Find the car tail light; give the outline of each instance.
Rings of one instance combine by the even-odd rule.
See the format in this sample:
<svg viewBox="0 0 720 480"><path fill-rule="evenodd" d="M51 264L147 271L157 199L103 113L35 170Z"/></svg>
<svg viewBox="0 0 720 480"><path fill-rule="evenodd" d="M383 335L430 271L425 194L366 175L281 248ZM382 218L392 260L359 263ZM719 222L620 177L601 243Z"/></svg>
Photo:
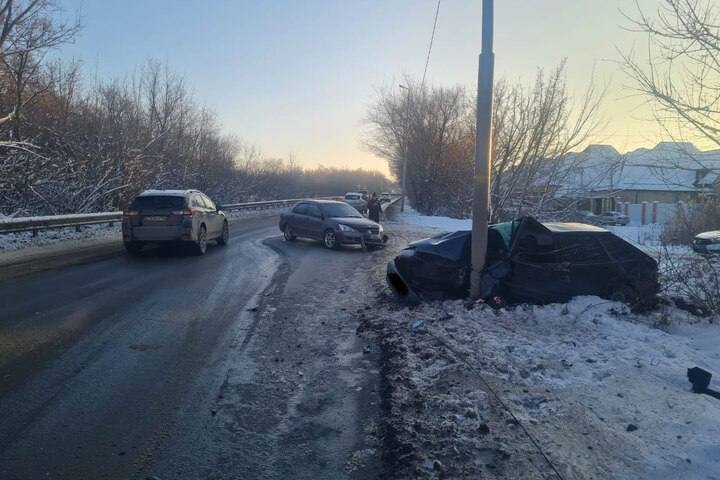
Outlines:
<svg viewBox="0 0 720 480"><path fill-rule="evenodd" d="M134 217L139 215L139 213L138 211L134 211L130 210L128 211L124 211L122 215L124 219L125 218Z"/></svg>
<svg viewBox="0 0 720 480"><path fill-rule="evenodd" d="M192 217L196 210L192 208L187 208L187 209L172 211L172 215L188 217Z"/></svg>

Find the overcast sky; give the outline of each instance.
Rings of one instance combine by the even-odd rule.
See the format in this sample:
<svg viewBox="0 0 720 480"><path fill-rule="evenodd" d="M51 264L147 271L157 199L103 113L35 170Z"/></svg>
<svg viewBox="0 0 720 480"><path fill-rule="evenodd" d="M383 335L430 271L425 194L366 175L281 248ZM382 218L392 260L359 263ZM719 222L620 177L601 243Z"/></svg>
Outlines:
<svg viewBox="0 0 720 480"><path fill-rule="evenodd" d="M150 57L161 60L186 78L197 99L217 112L225 130L259 147L268 156L286 157L292 153L301 165L352 166L387 171L385 162L362 149L363 117L377 87L395 84L403 73L422 76L437 0L196 0L58 0L68 13L80 12L84 28L75 44L63 48L62 55L82 60L87 74L110 78L126 76ZM618 70L616 47L627 51L635 41L642 50L644 38L621 29L626 23L619 10L633 12L634 0L496 0L496 76L531 81L538 67L551 68L567 57L570 87L581 94L595 68L596 81L611 82L603 113L608 125L597 140L612 144L622 151L641 146L652 146L660 136L640 98L628 98L628 82ZM462 84L474 88L480 39L481 0L443 0L428 72L428 82L438 85ZM659 0L640 0L640 4L652 9Z"/></svg>

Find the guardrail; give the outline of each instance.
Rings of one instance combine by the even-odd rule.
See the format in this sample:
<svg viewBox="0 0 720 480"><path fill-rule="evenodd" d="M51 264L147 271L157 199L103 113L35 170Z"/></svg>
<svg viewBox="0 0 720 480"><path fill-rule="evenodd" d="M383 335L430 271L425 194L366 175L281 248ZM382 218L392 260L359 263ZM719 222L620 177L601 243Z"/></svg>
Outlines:
<svg viewBox="0 0 720 480"><path fill-rule="evenodd" d="M122 216L122 211L109 212L44 216L12 218L8 219L0 219L0 234L31 232L35 237L40 230L74 227L79 231L82 226L106 223L110 225L121 220ZM279 200L226 204L221 204L222 209L227 211L258 210L289 207L304 199L286 199ZM398 201L400 196L383 204L383 211ZM343 197L322 197L326 199L338 200Z"/></svg>
<svg viewBox="0 0 720 480"><path fill-rule="evenodd" d="M381 206L381 211L386 212L390 207L394 205L401 200L401 196L399 195L394 195L394 198L393 198L388 202L383 203Z"/></svg>
<svg viewBox="0 0 720 480"><path fill-rule="evenodd" d="M32 232L33 236L37 236L38 231L50 229L74 227L79 231L81 226L106 223L110 225L121 220L122 216L122 211L108 212L29 217L0 219L0 234L4 234L24 232ZM228 211L251 210L259 210L275 208L290 207L302 199L286 199L282 200L226 204L222 204L222 209Z"/></svg>

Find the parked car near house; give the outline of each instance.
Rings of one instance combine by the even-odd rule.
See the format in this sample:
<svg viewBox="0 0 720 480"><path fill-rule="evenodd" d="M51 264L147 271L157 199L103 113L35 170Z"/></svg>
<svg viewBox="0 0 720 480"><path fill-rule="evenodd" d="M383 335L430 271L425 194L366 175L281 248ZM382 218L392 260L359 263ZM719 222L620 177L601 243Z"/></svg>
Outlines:
<svg viewBox="0 0 720 480"><path fill-rule="evenodd" d="M659 289L657 261L623 239L600 227L577 223L541 223L531 217L524 217L514 221L489 226L487 261L481 277L482 298L493 302L499 299L503 303L543 303L566 302L575 296L594 295L639 306L653 306ZM461 298L467 296L469 288L471 231L457 231L412 243L387 265L387 282L400 297L415 300L423 298Z"/></svg>
<svg viewBox="0 0 720 480"><path fill-rule="evenodd" d="M692 247L695 252L705 254L720 254L720 230L712 231L702 232L694 237Z"/></svg>
<svg viewBox="0 0 720 480"><path fill-rule="evenodd" d="M147 190L136 197L122 215L122 235L125 248L130 253L137 253L147 244L185 243L192 245L196 253L202 255L207 251L207 241L214 240L220 245L226 245L229 240L229 228L227 219L220 206L214 203L208 196L197 190Z"/></svg>
<svg viewBox="0 0 720 480"><path fill-rule="evenodd" d="M364 217L354 208L344 202L325 200L304 200L295 205L291 211L281 214L279 225L286 241L293 241L298 237L320 240L327 249L336 249L343 245L361 245L371 248L384 246L387 240L381 225Z"/></svg>
<svg viewBox="0 0 720 480"><path fill-rule="evenodd" d="M619 212L615 211L607 211L609 212L604 212L594 217L599 224L604 225L619 225L624 226L629 224L630 220L628 216Z"/></svg>
<svg viewBox="0 0 720 480"><path fill-rule="evenodd" d="M360 213L365 213L367 209L367 201L360 192L347 192L344 197L344 202L353 207Z"/></svg>

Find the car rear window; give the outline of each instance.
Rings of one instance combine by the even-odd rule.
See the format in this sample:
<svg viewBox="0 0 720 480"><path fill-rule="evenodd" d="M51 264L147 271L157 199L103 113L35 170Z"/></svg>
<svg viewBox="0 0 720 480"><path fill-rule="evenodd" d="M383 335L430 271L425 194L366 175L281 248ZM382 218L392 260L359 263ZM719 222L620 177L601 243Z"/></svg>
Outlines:
<svg viewBox="0 0 720 480"><path fill-rule="evenodd" d="M612 234L603 236L601 241L607 250L610 256L617 260L622 262L627 261L646 261L651 260L646 254L630 243Z"/></svg>
<svg viewBox="0 0 720 480"><path fill-rule="evenodd" d="M144 196L138 197L133 201L132 206L133 209L141 210L158 209L180 209L185 207L185 198L180 196L154 196Z"/></svg>
<svg viewBox="0 0 720 480"><path fill-rule="evenodd" d="M352 195L347 195L344 197L348 200L356 200L360 199L360 195L354 194Z"/></svg>

